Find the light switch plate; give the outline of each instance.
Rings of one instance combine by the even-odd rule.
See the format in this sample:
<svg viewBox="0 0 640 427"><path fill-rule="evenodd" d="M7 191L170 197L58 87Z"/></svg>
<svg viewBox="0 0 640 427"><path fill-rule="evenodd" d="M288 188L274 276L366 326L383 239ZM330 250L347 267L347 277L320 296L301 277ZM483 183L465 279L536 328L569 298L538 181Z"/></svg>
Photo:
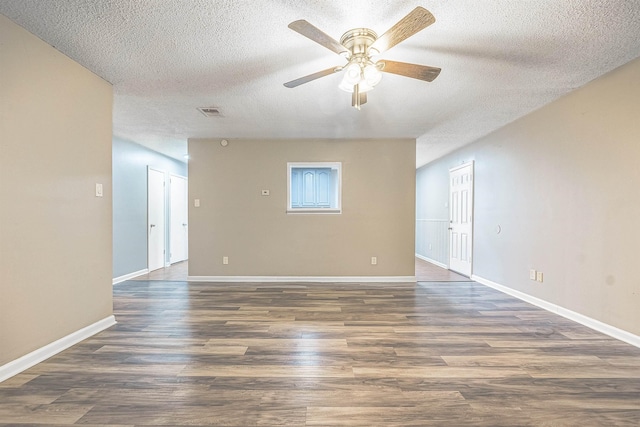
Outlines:
<svg viewBox="0 0 640 427"><path fill-rule="evenodd" d="M103 197L103 185L100 183L96 183L95 186L95 196L98 197Z"/></svg>
<svg viewBox="0 0 640 427"><path fill-rule="evenodd" d="M261 191L261 195L264 196L269 196L270 194L270 190L266 189L264 189Z"/></svg>

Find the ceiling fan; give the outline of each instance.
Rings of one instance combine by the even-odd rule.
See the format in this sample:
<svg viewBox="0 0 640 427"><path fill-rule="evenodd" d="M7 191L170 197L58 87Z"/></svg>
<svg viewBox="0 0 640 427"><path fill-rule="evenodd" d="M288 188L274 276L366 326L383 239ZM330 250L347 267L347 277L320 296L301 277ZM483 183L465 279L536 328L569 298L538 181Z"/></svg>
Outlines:
<svg viewBox="0 0 640 427"><path fill-rule="evenodd" d="M286 87L293 88L316 79L339 72L344 70L344 76L339 88L352 93L352 106L358 109L367 102L367 92L372 89L382 78L381 72L391 73L430 82L440 74L441 68L387 60L374 61L372 58L384 52L435 22L435 17L427 10L421 7L417 7L398 22L380 37L373 31L367 28L358 28L350 30L344 33L339 42L305 20L298 20L290 23L288 27L313 41L342 56L349 62L345 65L327 69L284 83Z"/></svg>

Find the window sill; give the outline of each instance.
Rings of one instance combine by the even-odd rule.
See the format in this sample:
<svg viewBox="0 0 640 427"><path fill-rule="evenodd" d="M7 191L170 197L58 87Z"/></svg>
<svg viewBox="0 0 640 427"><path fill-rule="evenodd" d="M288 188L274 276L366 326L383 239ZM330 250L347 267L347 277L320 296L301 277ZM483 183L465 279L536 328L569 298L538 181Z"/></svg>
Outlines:
<svg viewBox="0 0 640 427"><path fill-rule="evenodd" d="M341 209L325 208L295 208L293 209L287 209L286 213L289 214L341 214Z"/></svg>

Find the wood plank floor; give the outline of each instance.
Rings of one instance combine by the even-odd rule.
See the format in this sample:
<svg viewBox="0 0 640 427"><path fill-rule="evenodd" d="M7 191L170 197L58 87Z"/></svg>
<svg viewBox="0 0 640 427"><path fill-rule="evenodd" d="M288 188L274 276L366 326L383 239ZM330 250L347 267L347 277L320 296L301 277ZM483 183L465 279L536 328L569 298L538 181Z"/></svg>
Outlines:
<svg viewBox="0 0 640 427"><path fill-rule="evenodd" d="M184 261L177 263L173 264L169 267L164 267L136 277L131 280L167 280L174 281L172 280L186 281L188 277L188 261Z"/></svg>
<svg viewBox="0 0 640 427"><path fill-rule="evenodd" d="M173 281L127 281L114 287L114 303L117 325L0 384L0 425L194 426L640 426L640 350L474 282L464 282L372 285L368 284L216 284Z"/></svg>
<svg viewBox="0 0 640 427"><path fill-rule="evenodd" d="M461 275L418 258L415 258L415 273L417 281L423 282L428 281L442 282L455 281L471 281L468 277Z"/></svg>
<svg viewBox="0 0 640 427"><path fill-rule="evenodd" d="M418 281L437 281L441 282L448 281L468 281L471 279L446 269L437 266L428 262L415 257L415 274ZM158 269L146 274L140 275L132 280L177 280L186 281L188 277L188 261L184 261L172 265L168 267Z"/></svg>

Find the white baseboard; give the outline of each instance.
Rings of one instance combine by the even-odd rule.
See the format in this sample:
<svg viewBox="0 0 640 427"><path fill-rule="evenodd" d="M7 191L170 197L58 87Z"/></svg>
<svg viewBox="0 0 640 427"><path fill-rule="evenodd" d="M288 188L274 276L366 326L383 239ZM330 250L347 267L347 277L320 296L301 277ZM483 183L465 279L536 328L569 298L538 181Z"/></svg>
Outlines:
<svg viewBox="0 0 640 427"><path fill-rule="evenodd" d="M445 264L432 259L418 254L416 252L415 257L427 262L428 262L442 268L448 269L449 268L448 265Z"/></svg>
<svg viewBox="0 0 640 427"><path fill-rule="evenodd" d="M258 283L262 282L275 283L304 283L308 282L313 283L397 283L416 282L416 276L188 276L187 280L193 282L222 282L245 283Z"/></svg>
<svg viewBox="0 0 640 427"><path fill-rule="evenodd" d="M144 274L148 274L149 270L147 268L134 272L121 276L114 278L113 277L112 284L114 285L125 281L139 276Z"/></svg>
<svg viewBox="0 0 640 427"><path fill-rule="evenodd" d="M530 295L494 282L473 274L470 278L482 284L519 299L571 320L619 340L640 348L640 337L631 333L576 312L570 310L560 306Z"/></svg>
<svg viewBox="0 0 640 427"><path fill-rule="evenodd" d="M101 320L68 335L23 356L4 365L0 366L0 383L9 378L14 376L39 363L82 341L116 324L115 316L111 315Z"/></svg>

